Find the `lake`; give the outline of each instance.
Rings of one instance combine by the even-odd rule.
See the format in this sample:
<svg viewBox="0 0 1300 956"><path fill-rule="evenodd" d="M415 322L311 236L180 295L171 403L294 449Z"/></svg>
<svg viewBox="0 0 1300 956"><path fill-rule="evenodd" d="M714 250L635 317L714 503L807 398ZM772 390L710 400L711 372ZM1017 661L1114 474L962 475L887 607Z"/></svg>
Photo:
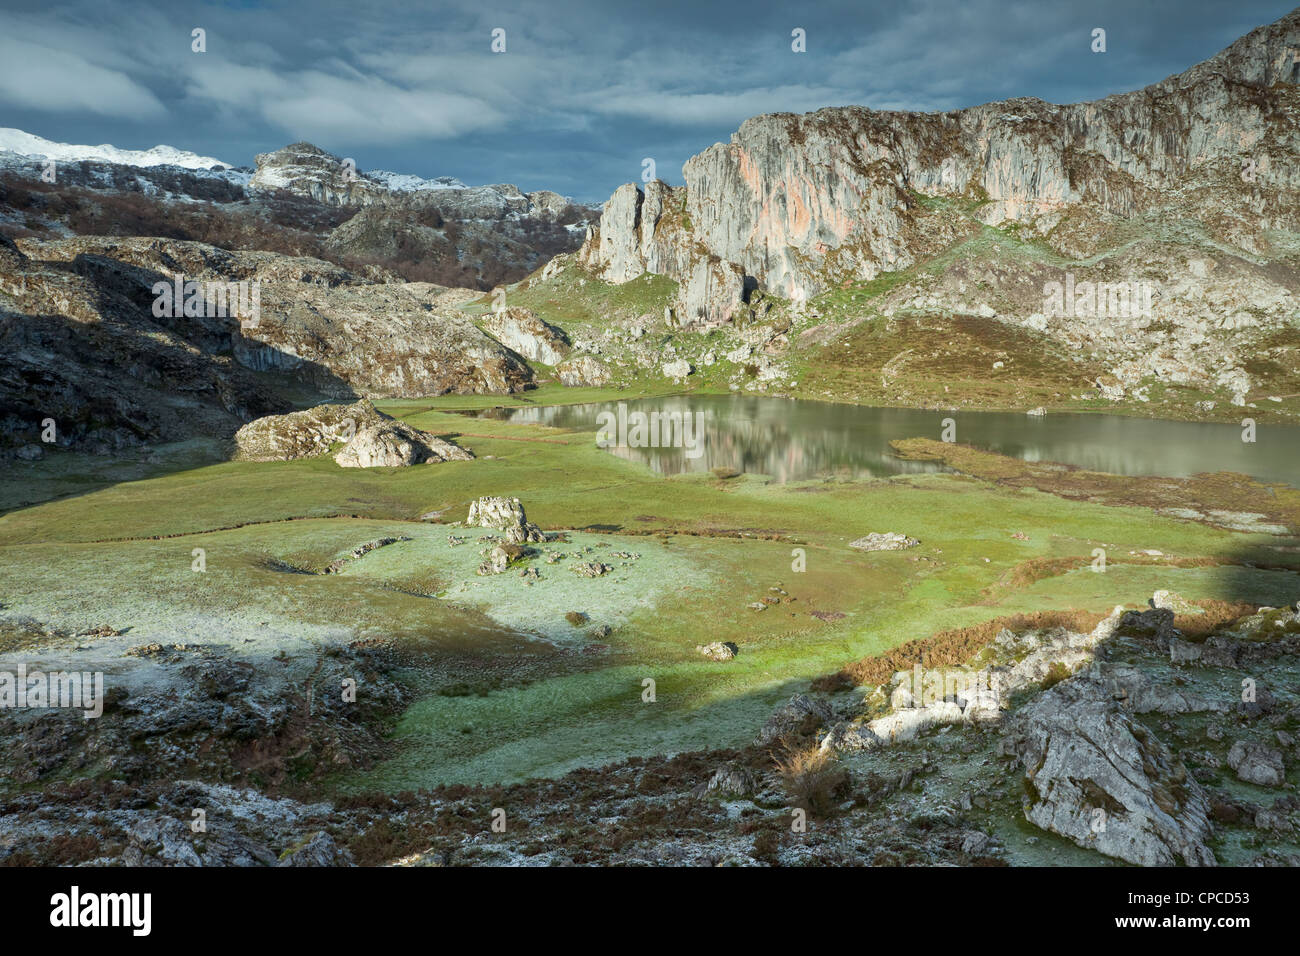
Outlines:
<svg viewBox="0 0 1300 956"><path fill-rule="evenodd" d="M1116 474L1182 477L1208 471L1236 471L1264 480L1300 485L1300 426L1260 425L1254 443L1242 442L1242 427L1234 424L1180 422L1098 414L1050 414L1038 417L1015 413L878 408L771 397L701 395L577 405L488 409L477 416L584 431L607 430L610 452L668 475L728 468L768 475L780 483L832 476L882 476L943 470L933 463L901 461L893 456L890 440L917 437L941 438L945 418L955 421L955 441L1031 461L1053 461ZM664 426L655 431L645 427L650 414L688 416L686 430Z"/></svg>

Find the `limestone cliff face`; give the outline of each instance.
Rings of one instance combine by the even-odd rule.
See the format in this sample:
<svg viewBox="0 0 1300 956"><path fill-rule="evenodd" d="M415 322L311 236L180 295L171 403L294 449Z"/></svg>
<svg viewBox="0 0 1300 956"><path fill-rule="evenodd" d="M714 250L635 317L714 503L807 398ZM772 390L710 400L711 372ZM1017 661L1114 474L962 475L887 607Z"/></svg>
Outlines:
<svg viewBox="0 0 1300 956"><path fill-rule="evenodd" d="M624 282L647 271L671 276L684 284L681 305L688 321L720 320L742 305L747 283L793 299L812 295L834 283L902 269L936 251L929 230L921 228L921 197L962 198L980 203L977 215L987 224L1020 223L1024 234L1044 238L1066 256L1088 255L1105 229L1123 220L1167 210L1205 225L1217 239L1258 252L1269 229L1300 229L1300 14L1300 9L1273 24L1257 29L1208 61L1144 89L1089 103L1059 106L1032 99L1018 99L943 113L884 112L855 107L759 116L746 121L727 143L715 144L684 164L685 192L652 182L643 194L630 184L615 192L580 256L610 282Z"/></svg>
<svg viewBox="0 0 1300 956"><path fill-rule="evenodd" d="M676 320L691 327L732 319L742 306L746 290L744 268L711 253L694 240L686 209L687 191L656 180L647 184L644 193L633 184L622 185L605 205L598 226L590 228L578 260L610 283L624 283L647 272L666 275L680 283Z"/></svg>

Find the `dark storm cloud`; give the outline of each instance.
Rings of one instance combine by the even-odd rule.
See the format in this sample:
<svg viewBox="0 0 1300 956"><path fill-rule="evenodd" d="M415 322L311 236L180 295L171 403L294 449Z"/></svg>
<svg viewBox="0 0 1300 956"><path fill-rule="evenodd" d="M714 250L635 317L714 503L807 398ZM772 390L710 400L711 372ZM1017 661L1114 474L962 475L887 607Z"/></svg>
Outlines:
<svg viewBox="0 0 1300 956"><path fill-rule="evenodd" d="M679 182L681 163L758 113L856 104L885 109L949 109L1017 95L1068 103L1144 86L1208 57L1245 32L1289 12L1286 2L1169 0L1078 3L980 0L828 3L679 2L237 3L37 4L5 1L0 12L0 126L15 126L54 140L145 148L161 142L246 165L255 154L302 138L357 160L360 166L557 190L588 200L603 200L617 184L639 178L644 157L654 158L659 176ZM1107 30L1107 53L1090 52L1091 30ZM191 29L207 31L207 53L191 52ZM791 30L807 31L807 53L791 52ZM505 29L506 53L491 53L491 34Z"/></svg>

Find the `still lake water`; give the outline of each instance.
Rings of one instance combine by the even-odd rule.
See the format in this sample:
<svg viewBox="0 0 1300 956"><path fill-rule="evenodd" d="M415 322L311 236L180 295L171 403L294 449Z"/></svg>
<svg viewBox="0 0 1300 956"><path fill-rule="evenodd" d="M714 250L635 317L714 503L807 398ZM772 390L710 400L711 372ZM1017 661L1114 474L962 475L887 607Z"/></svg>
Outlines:
<svg viewBox="0 0 1300 956"><path fill-rule="evenodd" d="M627 412L699 414L698 456L690 457L682 447L610 447L610 452L668 475L728 466L785 482L830 476L882 476L943 470L932 463L901 461L894 457L888 441L919 436L940 439L945 417L956 420L956 441L1030 461L1053 461L1116 474L1182 477L1202 472L1233 471L1300 487L1300 426L1260 425L1255 444L1243 443L1240 425L1179 422L1093 414L1051 414L1041 417L1012 413L877 408L770 397L709 395L674 397L578 405L487 409L477 415L519 423L538 423L569 430L596 431L608 423L597 416L625 404Z"/></svg>

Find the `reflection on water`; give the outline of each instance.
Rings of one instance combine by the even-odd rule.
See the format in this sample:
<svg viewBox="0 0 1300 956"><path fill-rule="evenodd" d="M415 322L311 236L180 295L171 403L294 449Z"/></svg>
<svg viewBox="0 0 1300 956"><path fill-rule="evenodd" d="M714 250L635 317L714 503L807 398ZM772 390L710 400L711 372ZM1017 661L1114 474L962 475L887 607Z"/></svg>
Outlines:
<svg viewBox="0 0 1300 956"><path fill-rule="evenodd" d="M1184 476L1207 471L1237 471L1265 480L1300 485L1300 427L1260 425L1255 444L1243 443L1238 425L1160 421L1105 415L1059 414L1036 417L1013 413L931 411L866 407L770 397L728 396L680 396L623 402L629 412L703 413L703 455L691 458L680 448L609 448L610 452L668 475L723 467L768 475L782 482L829 476L881 476L941 470L932 463L900 461L894 457L888 441L912 437L940 438L943 418L955 418L957 441L1031 461L1056 461L1114 474ZM565 429L597 432L599 412L617 412L620 402L579 405L491 409L477 414L519 423L537 423Z"/></svg>

